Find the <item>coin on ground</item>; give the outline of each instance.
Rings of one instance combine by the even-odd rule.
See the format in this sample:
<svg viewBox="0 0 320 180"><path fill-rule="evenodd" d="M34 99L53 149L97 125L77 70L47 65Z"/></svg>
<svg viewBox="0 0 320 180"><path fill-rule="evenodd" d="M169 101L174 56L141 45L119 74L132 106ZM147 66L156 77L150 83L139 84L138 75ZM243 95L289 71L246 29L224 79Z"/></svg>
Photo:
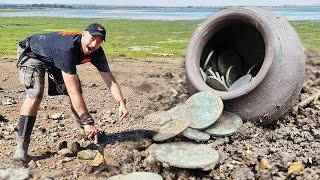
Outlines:
<svg viewBox="0 0 320 180"><path fill-rule="evenodd" d="M189 126L191 122L189 120L185 119L178 119L169 122L162 126L160 128L157 134L154 135L153 138L154 141L163 141L171 138L179 134Z"/></svg>
<svg viewBox="0 0 320 180"><path fill-rule="evenodd" d="M210 87L216 90L221 91L228 91L228 87L224 84L221 81L221 80L215 77L211 76L209 76L208 78L207 76L206 82Z"/></svg>
<svg viewBox="0 0 320 180"><path fill-rule="evenodd" d="M206 133L213 135L222 136L226 135L230 135L237 131L240 128L243 123L241 117L233 113L224 111L218 120L211 126L206 129L205 130Z"/></svg>
<svg viewBox="0 0 320 180"><path fill-rule="evenodd" d="M155 159L161 162L169 164L169 165L181 168L198 169L205 169L203 170L213 169L219 159L219 153L215 150L203 144L196 144L184 142L175 142L169 143L159 145L157 149L155 149Z"/></svg>
<svg viewBox="0 0 320 180"><path fill-rule="evenodd" d="M173 120L177 119L181 119L185 117L186 115L186 109L182 106L184 105L178 105L166 111L162 111L154 116L154 122L155 122L161 126Z"/></svg>
<svg viewBox="0 0 320 180"><path fill-rule="evenodd" d="M208 92L200 92L193 95L189 98L187 100L185 104L185 109L187 109L187 114L186 118L190 120L191 122L190 126L189 127L196 129L203 129L211 125L218 119L222 112L223 108L223 104L222 99L218 96L211 92L207 91Z"/></svg>
<svg viewBox="0 0 320 180"><path fill-rule="evenodd" d="M190 139L194 140L198 142L199 141L206 141L210 139L210 135L206 133L195 129L189 128L185 129L182 133L182 135Z"/></svg>
<svg viewBox="0 0 320 180"><path fill-rule="evenodd" d="M159 174L147 172L132 172L134 173L130 173L126 175L122 175L124 174L117 175L107 178L107 180L162 180L163 178Z"/></svg>
<svg viewBox="0 0 320 180"><path fill-rule="evenodd" d="M252 76L253 75L247 74L241 77L236 81L229 87L229 91L234 91L240 88L245 85L249 84L250 80L251 82Z"/></svg>

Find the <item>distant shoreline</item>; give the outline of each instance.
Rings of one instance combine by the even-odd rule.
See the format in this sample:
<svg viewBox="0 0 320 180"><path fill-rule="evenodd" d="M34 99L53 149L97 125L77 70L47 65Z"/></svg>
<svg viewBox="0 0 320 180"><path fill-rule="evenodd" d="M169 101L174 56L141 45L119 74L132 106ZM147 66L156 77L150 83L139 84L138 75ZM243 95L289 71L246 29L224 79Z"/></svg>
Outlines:
<svg viewBox="0 0 320 180"><path fill-rule="evenodd" d="M59 9L86 9L90 8L101 9L123 9L121 8L130 9L142 9L140 8L149 9L175 9L196 8L204 8L223 9L233 7L251 7L249 6L182 6L184 7L176 6L123 6L109 5L105 5L73 4L0 4L0 9L27 9L25 8L32 9L44 9L48 8ZM271 6L254 6L252 7L273 8L288 8L309 7L320 7L320 3L319 5L291 5Z"/></svg>

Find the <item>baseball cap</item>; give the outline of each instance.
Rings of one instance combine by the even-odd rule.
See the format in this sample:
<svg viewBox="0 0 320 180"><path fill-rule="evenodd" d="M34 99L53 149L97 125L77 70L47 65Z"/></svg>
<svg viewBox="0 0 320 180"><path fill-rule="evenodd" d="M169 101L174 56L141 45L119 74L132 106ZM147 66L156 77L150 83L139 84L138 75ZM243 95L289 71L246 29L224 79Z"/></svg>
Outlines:
<svg viewBox="0 0 320 180"><path fill-rule="evenodd" d="M104 27L100 24L96 23L93 23L91 24L84 30L89 32L89 34L94 35L98 35L102 37L105 42L106 31Z"/></svg>

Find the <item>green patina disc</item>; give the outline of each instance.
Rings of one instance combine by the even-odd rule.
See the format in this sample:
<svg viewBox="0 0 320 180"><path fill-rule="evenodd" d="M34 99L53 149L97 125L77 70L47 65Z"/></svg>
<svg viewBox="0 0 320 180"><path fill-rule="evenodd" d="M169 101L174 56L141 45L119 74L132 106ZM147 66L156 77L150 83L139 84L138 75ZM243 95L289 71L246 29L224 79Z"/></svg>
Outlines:
<svg viewBox="0 0 320 180"><path fill-rule="evenodd" d="M227 71L230 66L234 66L240 69L242 68L242 62L241 58L237 53L232 50L228 50L221 53L218 58L218 70L220 73L220 74L225 76ZM240 73L242 73L241 71Z"/></svg>
<svg viewBox="0 0 320 180"><path fill-rule="evenodd" d="M203 129L211 125L218 119L221 114L223 110L223 103L221 98L211 92L200 92L193 95L189 98L187 100L185 104L185 109L187 109L183 112L186 112L185 117L191 121L191 123L189 127L196 129Z"/></svg>
<svg viewBox="0 0 320 180"><path fill-rule="evenodd" d="M236 81L229 87L229 91L234 91L240 88L245 85L249 84L250 80L251 82L252 76L249 74L247 74L241 77Z"/></svg>
<svg viewBox="0 0 320 180"><path fill-rule="evenodd" d="M208 85L209 86L214 89L220 91L228 91L228 87L223 83L222 84L221 80L215 77L211 76L209 76L208 78L207 76L206 82Z"/></svg>
<svg viewBox="0 0 320 180"><path fill-rule="evenodd" d="M241 117L233 113L224 111L218 120L211 126L206 129L205 130L206 133L213 135L222 136L226 135L230 135L237 131L240 128L243 123Z"/></svg>
<svg viewBox="0 0 320 180"><path fill-rule="evenodd" d="M210 139L210 135L204 132L202 132L198 130L190 128L185 129L182 133L182 135L190 139L197 141L206 141Z"/></svg>
<svg viewBox="0 0 320 180"><path fill-rule="evenodd" d="M169 143L158 145L154 153L156 161L157 160L170 165L181 168L198 169L213 169L219 159L219 153L215 150L203 144L197 144L182 142L172 142L174 143Z"/></svg>
<svg viewBox="0 0 320 180"><path fill-rule="evenodd" d="M134 173L130 173L126 175L121 174L117 175L107 178L107 180L162 180L163 178L159 174L147 172L132 172Z"/></svg>
<svg viewBox="0 0 320 180"><path fill-rule="evenodd" d="M169 122L159 128L158 133L153 136L153 140L156 141L163 141L171 138L179 134L183 131L189 126L191 122L189 120L185 119L178 119Z"/></svg>
<svg viewBox="0 0 320 180"><path fill-rule="evenodd" d="M185 117L186 111L184 107L183 109L183 105L178 105L166 111L162 111L158 113L154 114L148 115L148 118L152 118L154 121L155 122L161 126L173 120L179 119L183 119Z"/></svg>
<svg viewBox="0 0 320 180"><path fill-rule="evenodd" d="M226 83L229 88L240 76L240 73L238 69L234 66L230 66L227 71L226 74Z"/></svg>

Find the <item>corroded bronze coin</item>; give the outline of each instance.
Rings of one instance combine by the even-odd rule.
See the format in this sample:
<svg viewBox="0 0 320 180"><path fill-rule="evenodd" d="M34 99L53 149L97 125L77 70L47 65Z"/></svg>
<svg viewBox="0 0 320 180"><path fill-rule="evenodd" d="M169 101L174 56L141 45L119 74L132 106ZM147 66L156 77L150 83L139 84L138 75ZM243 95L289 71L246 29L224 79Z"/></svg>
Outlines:
<svg viewBox="0 0 320 180"><path fill-rule="evenodd" d="M240 73L238 69L234 66L230 66L227 71L226 74L226 83L229 88L240 76Z"/></svg>
<svg viewBox="0 0 320 180"><path fill-rule="evenodd" d="M200 73L202 77L203 80L206 81L207 75L202 69L201 67L200 69Z"/></svg>
<svg viewBox="0 0 320 180"><path fill-rule="evenodd" d="M156 160L169 164L169 165L181 168L198 169L204 169L206 170L214 168L219 159L219 153L214 149L203 144L197 144L182 142L174 142L172 143L168 143L159 145L155 150L154 154Z"/></svg>
<svg viewBox="0 0 320 180"><path fill-rule="evenodd" d="M159 128L158 133L153 136L153 140L156 141L163 141L171 138L179 134L183 131L189 126L191 122L189 120L185 119L178 119L169 122Z"/></svg>
<svg viewBox="0 0 320 180"><path fill-rule="evenodd" d="M240 70L242 67L242 61L240 56L235 52L231 50L228 50L221 53L218 58L218 70L220 73L220 74L225 76L227 71L230 66L234 66L239 68Z"/></svg>
<svg viewBox="0 0 320 180"><path fill-rule="evenodd" d="M194 140L198 142L199 141L206 141L210 139L210 135L206 133L195 129L189 128L185 129L182 133L182 135L190 139Z"/></svg>
<svg viewBox="0 0 320 180"><path fill-rule="evenodd" d="M217 121L211 126L209 128L205 129L205 132L212 135L222 136L225 135L230 135L237 131L241 126L243 123L241 117L233 113L224 111Z"/></svg>
<svg viewBox="0 0 320 180"><path fill-rule="evenodd" d="M245 85L249 84L250 80L251 82L252 76L249 74L247 74L243 76L236 81L229 87L229 91L234 91L240 88Z"/></svg>
<svg viewBox="0 0 320 180"><path fill-rule="evenodd" d="M222 82L221 81L221 80L213 76L208 76L210 77L207 77L206 81L207 85L208 85L212 88L219 91L228 91L228 87Z"/></svg>
<svg viewBox="0 0 320 180"><path fill-rule="evenodd" d="M186 118L190 120L191 122L190 126L189 127L196 129L203 129L211 125L218 119L222 112L223 108L223 103L221 98L211 92L199 92L188 98L185 104L185 106L187 114Z"/></svg>

